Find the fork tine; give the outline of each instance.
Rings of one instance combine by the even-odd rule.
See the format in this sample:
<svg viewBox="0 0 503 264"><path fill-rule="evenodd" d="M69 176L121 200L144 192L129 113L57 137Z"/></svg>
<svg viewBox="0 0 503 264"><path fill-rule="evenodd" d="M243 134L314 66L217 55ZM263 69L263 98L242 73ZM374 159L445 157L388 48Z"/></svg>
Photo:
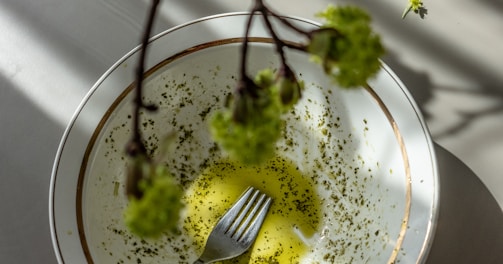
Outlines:
<svg viewBox="0 0 503 264"><path fill-rule="evenodd" d="M219 260L229 259L240 255L247 251L254 242L257 236L273 198L271 198L252 187L249 187L244 193L220 219L210 233L203 252L194 264L212 263Z"/></svg>
<svg viewBox="0 0 503 264"><path fill-rule="evenodd" d="M256 199L259 194L259 190L255 190L253 193L252 197L248 200L247 201L245 208L240 211L238 216L232 221L234 221L232 225L229 228L226 233L233 235L238 227L241 226L242 219L246 216L251 207L254 203ZM252 187L248 187L252 190L254 190L254 188Z"/></svg>
<svg viewBox="0 0 503 264"><path fill-rule="evenodd" d="M234 220L241 210L246 203L248 199L252 194L253 190L253 187L248 187L248 188L240 197L231 207L220 219L217 223L215 227L217 229L224 229L226 230L222 230L225 232L230 225L234 222Z"/></svg>
<svg viewBox="0 0 503 264"><path fill-rule="evenodd" d="M247 228L252 219L254 218L261 205L265 198L265 194L261 194L258 200L255 204L251 211L250 210L244 211L243 209L242 214L245 215L247 214L246 220L245 218L242 222L240 219L239 228L232 236L234 238L238 240L241 236L242 234ZM250 201L250 205L251 207L251 203ZM249 208L250 207L246 208L249 209ZM258 190L257 193L258 195ZM249 213L247 212L250 211Z"/></svg>
<svg viewBox="0 0 503 264"><path fill-rule="evenodd" d="M267 197L267 198L261 206L260 204L260 211L257 213L252 222L248 227L245 233L240 237L238 241L244 243L252 243L255 239L267 214L269 208L272 201L272 197ZM258 210L259 206L258 204L254 209L254 211ZM265 194L262 195L265 197ZM255 211L254 214L255 216Z"/></svg>

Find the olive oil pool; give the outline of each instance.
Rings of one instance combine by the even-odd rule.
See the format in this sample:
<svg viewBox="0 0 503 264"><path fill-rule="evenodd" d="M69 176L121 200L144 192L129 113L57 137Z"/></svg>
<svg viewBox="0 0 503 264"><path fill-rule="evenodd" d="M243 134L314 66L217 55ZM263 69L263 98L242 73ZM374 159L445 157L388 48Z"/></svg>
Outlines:
<svg viewBox="0 0 503 264"><path fill-rule="evenodd" d="M262 165L256 166L245 165L226 159L217 162L204 170L188 189L184 198L187 208L187 215L184 221L184 229L192 237L201 253L212 227L248 186L252 186L271 196L273 200L270 209L254 245L247 253L235 259L224 261L224 263L297 263L308 250L306 242L319 229L320 221L320 199L317 193L313 180L300 172L293 162L281 157L277 157Z"/></svg>

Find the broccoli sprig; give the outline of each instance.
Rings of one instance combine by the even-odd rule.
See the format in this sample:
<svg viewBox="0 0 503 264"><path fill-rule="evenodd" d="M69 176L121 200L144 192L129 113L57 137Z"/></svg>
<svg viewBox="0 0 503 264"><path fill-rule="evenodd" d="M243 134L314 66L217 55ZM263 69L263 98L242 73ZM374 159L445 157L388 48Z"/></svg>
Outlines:
<svg viewBox="0 0 503 264"><path fill-rule="evenodd" d="M271 69L265 69L257 74L255 80L247 79L240 86L239 90L230 99L227 106L214 114L210 122L210 130L215 141L233 158L247 164L258 164L274 156L275 143L281 135L284 124L281 115L299 99L301 90L303 85L287 70L282 70L276 76Z"/></svg>
<svg viewBox="0 0 503 264"><path fill-rule="evenodd" d="M370 17L366 12L359 8L350 6L344 7L329 6L326 10L318 14L318 16L325 19L325 23L321 28L310 33L310 42L307 46L307 51L313 55L313 60L322 65L325 72L334 79L335 82L344 88L359 87L363 86L368 80L376 74L380 67L379 59L384 53L384 49L381 43L378 35L373 32L370 26Z"/></svg>
<svg viewBox="0 0 503 264"><path fill-rule="evenodd" d="M129 168L128 177L132 182L128 182L127 189L133 191L128 193L129 202L124 214L124 220L126 225L131 232L141 237L158 237L164 232L176 232L178 228L178 222L181 209L184 207L181 201L182 195L181 188L177 184L165 165L154 163L142 155L134 157Z"/></svg>

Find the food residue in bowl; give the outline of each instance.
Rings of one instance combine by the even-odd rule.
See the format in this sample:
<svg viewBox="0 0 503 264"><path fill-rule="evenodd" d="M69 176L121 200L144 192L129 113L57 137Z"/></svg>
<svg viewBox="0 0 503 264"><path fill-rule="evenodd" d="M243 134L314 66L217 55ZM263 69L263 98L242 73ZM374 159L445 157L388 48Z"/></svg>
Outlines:
<svg viewBox="0 0 503 264"><path fill-rule="evenodd" d="M222 157L218 147L209 140L207 128L207 117L222 105L223 97L235 82L235 69L228 65L219 66L215 58L221 58L224 50L215 49L209 58L198 58L167 69L146 84L152 89L145 95L147 101L158 102L161 113L142 115L144 133L154 154L161 134L172 129L180 131L175 153L166 163L185 190L186 218L181 219L181 236L167 235L156 241L138 238L130 234L122 223L121 213L125 204L121 195L124 187L120 183L121 172L114 169L126 167L121 149L129 134L130 112L127 106L117 108L116 115L103 133L103 143L95 161L103 164L94 174L91 192L100 195L89 195L85 205L90 213L84 221L90 227L85 239L96 248L91 248L92 258L111 263L191 263L201 254L210 231L219 218L250 184L273 197L274 201L254 248L245 255L229 263L328 263L371 262L386 259L393 248L393 241L403 214L399 201L388 198L391 192L400 194L400 189L390 189L385 179L397 175L398 168L386 166L391 162L373 159L376 149L389 152L390 147L376 148L366 140L375 133L379 119L359 115L351 117L340 98L361 96L358 92L345 93L331 89L329 85L318 84L317 76L303 75L311 89L307 89L300 104L285 116L286 126L284 137L278 146L278 156L261 167L246 167ZM186 75L195 67L199 75ZM109 174L115 175L113 179L104 183ZM209 75L200 69L214 69ZM265 55L261 54L255 60L262 60ZM207 63L194 65L193 61Z"/></svg>
<svg viewBox="0 0 503 264"><path fill-rule="evenodd" d="M232 263L297 263L309 248L305 240L315 234L319 228L321 220L320 209L321 204L312 180L302 175L293 162L277 156L262 166L245 166L233 161L225 160L216 163L205 170L201 174L190 187L185 197L187 205L187 217L184 221L184 229L196 242L201 252L207 238L217 220L232 204L248 186L253 186L266 193L273 198L273 202L255 243L250 252L229 262Z"/></svg>

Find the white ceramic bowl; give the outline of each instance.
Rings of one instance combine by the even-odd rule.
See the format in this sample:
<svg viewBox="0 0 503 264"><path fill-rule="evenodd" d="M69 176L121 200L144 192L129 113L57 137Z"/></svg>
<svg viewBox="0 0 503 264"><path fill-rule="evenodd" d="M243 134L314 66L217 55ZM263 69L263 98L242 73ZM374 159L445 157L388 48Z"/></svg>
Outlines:
<svg viewBox="0 0 503 264"><path fill-rule="evenodd" d="M420 111L402 83L384 63L377 77L369 83L369 87L353 90L339 90L305 54L289 50L287 54L290 63L306 85L303 98L292 113L286 114L287 128L284 138L278 144L278 156L292 162L298 173L309 180L301 182L310 188L316 223L311 226L313 232L304 232L298 222L309 217L301 212L280 223L300 241L308 245L296 258L306 263L350 263L420 263L424 261L433 238L438 202L438 178L432 141ZM50 189L50 221L54 247L60 263L142 263L193 262L202 249L201 240L209 227L202 227L199 238L184 222L181 237L167 235L156 241L139 239L128 232L122 221L122 213L127 201L123 194L125 169L128 162L123 150L130 137L133 72L139 53L138 48L128 54L103 75L80 105L64 135L55 162ZM224 195L231 202L246 184L260 185L259 181L245 177L227 186L217 186L216 195L198 199L198 190L192 183L213 164L224 158L210 138L207 121L212 112L222 107L225 96L235 85L242 37L247 13L232 13L205 18L176 27L152 38L149 46L145 100L159 104L160 112L153 114L143 114L144 135L153 150L163 135L170 131L178 131L179 138L174 151L166 162L186 190L188 200L207 202L198 209L213 206L221 211L228 205L214 201ZM267 31L256 18L251 33L250 75L265 67L276 67L277 63ZM297 43L304 40L279 24L275 24L284 39ZM292 23L307 29L318 27L315 23L297 18L288 18ZM281 239L271 242L257 241L257 247L266 246L278 250L278 243L287 243ZM184 217L202 216L190 202ZM280 195L268 182L259 186L274 195ZM205 211L210 222L215 221L218 214Z"/></svg>

